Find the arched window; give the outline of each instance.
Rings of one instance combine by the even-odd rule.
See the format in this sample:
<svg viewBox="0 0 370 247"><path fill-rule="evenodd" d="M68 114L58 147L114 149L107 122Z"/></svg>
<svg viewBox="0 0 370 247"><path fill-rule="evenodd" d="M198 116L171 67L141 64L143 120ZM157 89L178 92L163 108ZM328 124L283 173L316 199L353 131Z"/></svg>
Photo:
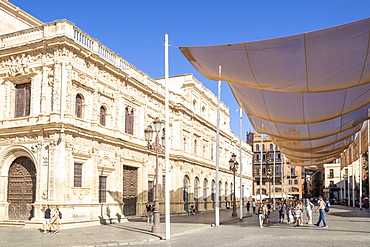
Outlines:
<svg viewBox="0 0 370 247"><path fill-rule="evenodd" d="M216 181L212 180L211 193L211 199L213 203L215 200L215 182Z"/></svg>
<svg viewBox="0 0 370 247"><path fill-rule="evenodd" d="M207 191L208 183L207 179L204 179L203 186L203 196L204 208L206 211L207 207Z"/></svg>
<svg viewBox="0 0 370 247"><path fill-rule="evenodd" d="M184 209L186 212L189 208L189 197L188 193L189 187L189 180L188 176L184 176L183 185L183 197L184 205Z"/></svg>
<svg viewBox="0 0 370 247"><path fill-rule="evenodd" d="M224 192L225 196L225 201L228 201L228 184L229 183L225 182L225 194Z"/></svg>
<svg viewBox="0 0 370 247"><path fill-rule="evenodd" d="M134 127L134 112L133 110L129 110L128 106L125 110L125 133L133 135Z"/></svg>
<svg viewBox="0 0 370 247"><path fill-rule="evenodd" d="M101 106L100 109L100 118L99 123L104 126L106 126L106 110L104 106Z"/></svg>
<svg viewBox="0 0 370 247"><path fill-rule="evenodd" d="M270 151L273 151L273 144L270 144Z"/></svg>
<svg viewBox="0 0 370 247"><path fill-rule="evenodd" d="M265 144L262 144L262 150L264 153L265 149Z"/></svg>
<svg viewBox="0 0 370 247"><path fill-rule="evenodd" d="M199 180L197 176L194 181L194 195L195 209L198 210L199 198Z"/></svg>
<svg viewBox="0 0 370 247"><path fill-rule="evenodd" d="M259 145L257 143L256 145L256 151L261 151L259 149Z"/></svg>
<svg viewBox="0 0 370 247"><path fill-rule="evenodd" d="M81 95L79 94L76 95L75 108L75 116L79 118L82 118L83 104L83 99Z"/></svg>

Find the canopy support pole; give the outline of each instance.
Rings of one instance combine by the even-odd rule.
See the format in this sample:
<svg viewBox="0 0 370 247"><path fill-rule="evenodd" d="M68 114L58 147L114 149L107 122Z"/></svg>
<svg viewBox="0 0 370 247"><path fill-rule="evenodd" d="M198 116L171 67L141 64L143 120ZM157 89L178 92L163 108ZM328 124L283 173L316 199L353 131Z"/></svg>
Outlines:
<svg viewBox="0 0 370 247"><path fill-rule="evenodd" d="M169 140L170 136L169 119L169 91L168 86L169 69L168 38L168 34L165 34L165 132L166 130L165 137L165 230L165 239L168 240L170 239L170 190L171 180L169 172L169 147L170 143Z"/></svg>
<svg viewBox="0 0 370 247"><path fill-rule="evenodd" d="M240 126L239 131L240 129L239 138L239 155L240 173L240 210L239 219L242 220L243 218L243 203L244 205L243 198L243 186L242 173L243 169L242 160L242 109L240 106L239 110L240 114Z"/></svg>
<svg viewBox="0 0 370 247"><path fill-rule="evenodd" d="M221 80L219 80L218 83L218 90L217 103L218 101L217 108L217 122L216 141L216 189L215 208L215 225L217 228L220 224L219 213L219 145L220 125L220 106L221 86ZM221 66L219 66L219 75L221 78Z"/></svg>

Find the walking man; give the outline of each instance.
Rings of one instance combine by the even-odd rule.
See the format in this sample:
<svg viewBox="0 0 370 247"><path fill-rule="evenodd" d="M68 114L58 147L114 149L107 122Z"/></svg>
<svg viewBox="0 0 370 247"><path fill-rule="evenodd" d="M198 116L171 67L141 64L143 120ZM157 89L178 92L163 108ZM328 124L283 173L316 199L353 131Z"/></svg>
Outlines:
<svg viewBox="0 0 370 247"><path fill-rule="evenodd" d="M323 200L322 196L319 196L318 199L318 206L316 210L315 211L315 212L319 211L320 214L318 222L314 225L319 226L320 226L320 223L322 220L323 224L323 228L327 228L328 226L326 221L325 212L325 205L326 205L324 201Z"/></svg>
<svg viewBox="0 0 370 247"><path fill-rule="evenodd" d="M247 209L248 214L250 210L250 202L248 201L246 205Z"/></svg>
<svg viewBox="0 0 370 247"><path fill-rule="evenodd" d="M256 206L257 206L255 201L253 200L252 202L253 214L256 214Z"/></svg>
<svg viewBox="0 0 370 247"><path fill-rule="evenodd" d="M51 215L51 210L49 206L50 205L46 205L46 207L44 213L43 229L43 233L47 233L51 231L51 225L50 221Z"/></svg>

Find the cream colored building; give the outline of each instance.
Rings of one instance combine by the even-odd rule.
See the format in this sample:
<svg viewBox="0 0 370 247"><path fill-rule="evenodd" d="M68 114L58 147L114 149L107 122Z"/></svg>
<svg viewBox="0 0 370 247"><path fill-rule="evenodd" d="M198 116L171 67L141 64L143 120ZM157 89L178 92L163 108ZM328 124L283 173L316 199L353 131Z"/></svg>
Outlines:
<svg viewBox="0 0 370 247"><path fill-rule="evenodd" d="M302 198L303 194L304 174L304 167L291 165L280 150L280 148L274 144L269 136L262 136L256 133L250 132L247 135L247 142L252 146L254 154L254 183L254 192L256 200L260 200L260 196L262 195L262 199L270 198L271 199L275 198L278 199L291 197ZM261 182L261 161L262 163L262 185ZM262 153L262 159L260 158ZM275 172L273 171L275 166ZM260 195L260 189L262 193Z"/></svg>
<svg viewBox="0 0 370 247"><path fill-rule="evenodd" d="M28 223L40 222L43 217L42 208L45 204L58 205L63 213L63 223L86 222L144 214L144 205L148 200L152 200L156 162L154 150L147 148L147 143L144 139L144 131L156 118L164 119L164 88L162 79L154 80L67 20L43 23L6 1L0 0L0 43L0 220L23 220ZM215 193L216 118L217 98L191 75L170 77L170 129L165 132L170 135L170 168L171 184L164 185L164 154L159 155L159 175L161 206L162 214L164 207L163 187L170 186L172 213L184 213L189 204L195 204L199 211L212 210ZM239 154L239 138L230 131L230 117L228 108L221 104L220 157L220 187L221 209L225 201L231 199L233 176L228 162L232 153ZM244 199L252 195L252 152L250 146L242 141L243 185L237 180L237 198L241 187Z"/></svg>

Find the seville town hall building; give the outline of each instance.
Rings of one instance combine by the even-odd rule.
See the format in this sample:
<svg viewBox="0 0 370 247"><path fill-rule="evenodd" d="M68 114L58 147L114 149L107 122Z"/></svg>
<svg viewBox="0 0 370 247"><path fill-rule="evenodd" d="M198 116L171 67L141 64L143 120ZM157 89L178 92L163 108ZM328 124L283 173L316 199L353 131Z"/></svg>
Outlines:
<svg viewBox="0 0 370 247"><path fill-rule="evenodd" d="M43 217L42 207L47 204L58 205L63 215L62 223L96 222L102 219L143 215L146 201L153 201L156 156L154 149L149 149L144 137L144 131L157 118L164 120L164 79L154 80L67 20L60 20L49 23L44 23L5 0L0 0L0 221L19 220L29 224L40 222ZM164 186L170 186L171 213L182 213L192 203L200 211L213 210L215 198L216 126L217 98L190 74L170 77L170 129L165 133L170 135L170 168L171 184L164 184L164 153L159 153L159 174L161 213L164 212ZM230 129L228 107L222 104L220 122L220 192L221 208L225 208L225 200L231 201L233 190L233 174L229 167L229 161L232 153L239 155L239 139ZM236 194L238 198L241 187L244 200L251 198L253 185L252 162L253 153L250 146L242 142L243 183L236 182Z"/></svg>

